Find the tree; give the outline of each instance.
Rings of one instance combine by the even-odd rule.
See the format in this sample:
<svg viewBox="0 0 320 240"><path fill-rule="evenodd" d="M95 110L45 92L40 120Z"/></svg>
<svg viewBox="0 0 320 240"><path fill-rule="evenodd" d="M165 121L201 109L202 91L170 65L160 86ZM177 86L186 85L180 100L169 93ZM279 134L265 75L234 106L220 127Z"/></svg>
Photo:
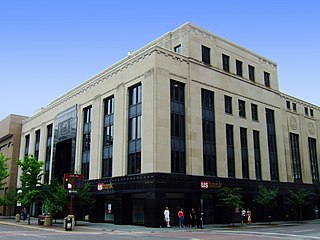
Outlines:
<svg viewBox="0 0 320 240"><path fill-rule="evenodd" d="M42 186L42 189L40 195L43 202L43 210L46 214L50 214L52 218L54 218L56 214L62 211L66 204L67 198L67 191L65 190L63 185L56 179L52 179L50 184L46 184Z"/></svg>
<svg viewBox="0 0 320 240"><path fill-rule="evenodd" d="M311 193L305 189L303 188L302 188L295 192L291 190L287 191L289 192L288 200L288 204L292 206L295 210L296 216L297 221L299 221L302 216L302 206L309 204L308 199Z"/></svg>
<svg viewBox="0 0 320 240"><path fill-rule="evenodd" d="M20 178L21 185L21 189L22 191L18 194L17 198L20 203L28 208L29 205L29 214L32 209L32 205L31 205L38 197L40 192L41 180L41 179L44 174L43 168L44 162L42 161L38 161L34 156L30 155L29 156L25 156L23 160L18 160L16 164L20 167L22 172ZM28 218L28 224L30 224L30 218Z"/></svg>
<svg viewBox="0 0 320 240"><path fill-rule="evenodd" d="M9 170L8 172L9 167L7 163L7 162L9 159L10 158L5 158L3 154L1 152L0 154L0 190L2 190L4 185L7 183L6 180L6 179L9 175Z"/></svg>
<svg viewBox="0 0 320 240"><path fill-rule="evenodd" d="M218 197L223 205L227 208L229 209L232 214L232 222L234 226L234 211L236 208L240 208L243 204L242 198L239 192L242 189L240 188L233 188L223 187L222 189L221 187L219 194L218 192Z"/></svg>
<svg viewBox="0 0 320 240"><path fill-rule="evenodd" d="M277 202L276 200L278 192L278 188L270 189L267 188L262 185L259 185L258 188L259 188L257 196L255 197L254 201L263 206L264 206L268 215L269 223L270 225L271 215L272 209L277 206Z"/></svg>

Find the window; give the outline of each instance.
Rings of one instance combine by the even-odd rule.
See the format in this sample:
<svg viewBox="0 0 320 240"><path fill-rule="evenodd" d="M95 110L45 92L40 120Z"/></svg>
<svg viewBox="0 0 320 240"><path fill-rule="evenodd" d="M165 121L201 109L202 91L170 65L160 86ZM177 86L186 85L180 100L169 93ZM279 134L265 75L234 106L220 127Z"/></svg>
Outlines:
<svg viewBox="0 0 320 240"><path fill-rule="evenodd" d="M228 177L235 177L235 168L234 149L234 142L233 129L233 125L226 124L226 134L227 152Z"/></svg>
<svg viewBox="0 0 320 240"><path fill-rule="evenodd" d="M207 47L202 45L202 62L207 63L205 64L210 64L210 48Z"/></svg>
<svg viewBox="0 0 320 240"><path fill-rule="evenodd" d="M290 133L290 138L291 154L292 160L291 160L293 176L295 182L300 182L302 181L301 170L300 154L299 147L299 136L298 134Z"/></svg>
<svg viewBox="0 0 320 240"><path fill-rule="evenodd" d="M178 45L174 47L174 52L179 53L181 53L182 48L181 50L181 44Z"/></svg>
<svg viewBox="0 0 320 240"><path fill-rule="evenodd" d="M240 139L241 149L242 167L242 174L243 178L248 179L249 177L249 171L248 158L248 154L247 137L247 129L245 128L240 127Z"/></svg>
<svg viewBox="0 0 320 240"><path fill-rule="evenodd" d="M314 117L314 114L313 109L310 109L310 116L313 117Z"/></svg>
<svg viewBox="0 0 320 240"><path fill-rule="evenodd" d="M141 83L140 83L130 88L129 89L129 109L128 143L128 174L137 174L141 173L141 142L142 112L142 87Z"/></svg>
<svg viewBox="0 0 320 240"><path fill-rule="evenodd" d="M242 69L242 64L244 63L240 62L242 61L236 60L236 75L241 76L242 78L243 74Z"/></svg>
<svg viewBox="0 0 320 240"><path fill-rule="evenodd" d="M104 100L104 124L103 139L103 143L102 164L102 176L103 178L112 176L112 167L113 151L113 147L114 125L114 96L112 96Z"/></svg>
<svg viewBox="0 0 320 240"><path fill-rule="evenodd" d="M203 145L203 158L204 174L207 175L216 176L216 145L215 126L214 103L214 93L210 91L202 89L201 91L202 111L202 123Z"/></svg>
<svg viewBox="0 0 320 240"><path fill-rule="evenodd" d="M82 164L81 173L84 174L84 178L87 179L89 179L89 171L90 159L91 139L91 131L92 111L92 106L90 106L88 107L83 109L83 135L82 142Z"/></svg>
<svg viewBox="0 0 320 240"><path fill-rule="evenodd" d="M35 133L36 137L35 135L35 152L34 154L35 158L39 160L39 156L40 144L40 130L37 130Z"/></svg>
<svg viewBox="0 0 320 240"><path fill-rule="evenodd" d="M256 178L257 180L261 180L262 179L261 166L261 157L260 146L259 131L253 130L253 138L254 150L255 168Z"/></svg>
<svg viewBox="0 0 320 240"><path fill-rule="evenodd" d="M286 102L286 106L287 110L290 110L291 109L291 105L290 101L287 100Z"/></svg>
<svg viewBox="0 0 320 240"><path fill-rule="evenodd" d="M229 72L229 56L222 54L222 58L223 70Z"/></svg>
<svg viewBox="0 0 320 240"><path fill-rule="evenodd" d="M225 95L225 113L233 114L232 113L232 97L228 96Z"/></svg>
<svg viewBox="0 0 320 240"><path fill-rule="evenodd" d="M269 158L270 170L271 180L275 180L278 181L279 179L278 164L277 153L276 134L275 128L274 111L266 108L266 116L267 130L268 150Z"/></svg>
<svg viewBox="0 0 320 240"><path fill-rule="evenodd" d="M185 174L186 170L185 147L186 143L185 142L185 104L184 85L183 83L171 80L170 85L170 100L171 108L170 106L171 116L171 171L174 173L181 173Z"/></svg>
<svg viewBox="0 0 320 240"><path fill-rule="evenodd" d="M242 100L238 100L239 114L240 117L244 117L245 118L246 116L245 103L246 102Z"/></svg>
<svg viewBox="0 0 320 240"><path fill-rule="evenodd" d="M309 108L305 107L304 106L305 116L308 116L309 115L308 110L308 109Z"/></svg>
<svg viewBox="0 0 320 240"><path fill-rule="evenodd" d="M251 108L252 120L254 121L258 121L258 106L255 104L251 104Z"/></svg>
<svg viewBox="0 0 320 240"><path fill-rule="evenodd" d="M30 135L29 134L25 136L25 151L24 152L25 156L28 156L29 154L29 149L30 139Z"/></svg>
<svg viewBox="0 0 320 240"><path fill-rule="evenodd" d="M266 72L264 72L264 83L266 87L270 87L270 73Z"/></svg>
<svg viewBox="0 0 320 240"><path fill-rule="evenodd" d="M292 103L292 107L294 113L295 112L297 111L296 107L296 103Z"/></svg>
<svg viewBox="0 0 320 240"><path fill-rule="evenodd" d="M318 163L317 156L316 139L312 138L308 138L309 152L310 163L311 169L311 174L313 183L319 183L319 176Z"/></svg>
<svg viewBox="0 0 320 240"><path fill-rule="evenodd" d="M44 178L44 182L47 184L49 183L49 179L50 163L51 152L52 144L52 133L53 125L51 124L47 126L47 133L46 150L46 154L44 170L45 172Z"/></svg>
<svg viewBox="0 0 320 240"><path fill-rule="evenodd" d="M255 67L254 67L250 65L248 65L249 80L254 81L255 81Z"/></svg>

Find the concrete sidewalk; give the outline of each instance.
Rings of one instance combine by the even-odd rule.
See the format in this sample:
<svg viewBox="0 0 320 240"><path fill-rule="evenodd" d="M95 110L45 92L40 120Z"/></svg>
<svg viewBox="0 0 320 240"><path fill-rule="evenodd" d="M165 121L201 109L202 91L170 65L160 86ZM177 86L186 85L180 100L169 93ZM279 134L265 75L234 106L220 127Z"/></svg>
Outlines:
<svg viewBox="0 0 320 240"><path fill-rule="evenodd" d="M142 226L130 225L116 225L112 223L93 223L85 221L77 221L74 231L81 232L99 232L103 231L108 232L122 232L126 233L135 232L140 232L153 233L157 232L180 231L202 231L225 230L232 230L242 228L270 227L281 226L288 226L304 224L320 224L320 219L314 219L316 220L299 221L301 222L291 221L277 221L269 223L265 222L252 223L250 225L238 223L232 224L212 224L204 225L204 229L191 228L187 227L183 228L179 228L178 226L174 226L171 228L161 227L163 228L154 228ZM48 227L43 226L38 224L38 219L31 217L30 220L30 224L29 226L27 220L25 221L16 222L14 217L0 217L0 224L15 226L19 226L29 228L33 228L38 230L65 231L63 219L53 220L52 226Z"/></svg>

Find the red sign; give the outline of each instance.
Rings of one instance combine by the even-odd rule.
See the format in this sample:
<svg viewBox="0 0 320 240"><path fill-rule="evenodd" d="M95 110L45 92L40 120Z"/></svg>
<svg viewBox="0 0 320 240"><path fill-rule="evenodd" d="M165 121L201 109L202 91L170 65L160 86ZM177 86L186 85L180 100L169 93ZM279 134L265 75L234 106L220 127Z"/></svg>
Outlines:
<svg viewBox="0 0 320 240"><path fill-rule="evenodd" d="M107 189L113 189L113 187L112 183L98 183L97 186L97 190L100 191Z"/></svg>
<svg viewBox="0 0 320 240"><path fill-rule="evenodd" d="M64 174L64 187L67 189L82 189L84 186L84 175L82 174L75 174L67 173L69 174Z"/></svg>

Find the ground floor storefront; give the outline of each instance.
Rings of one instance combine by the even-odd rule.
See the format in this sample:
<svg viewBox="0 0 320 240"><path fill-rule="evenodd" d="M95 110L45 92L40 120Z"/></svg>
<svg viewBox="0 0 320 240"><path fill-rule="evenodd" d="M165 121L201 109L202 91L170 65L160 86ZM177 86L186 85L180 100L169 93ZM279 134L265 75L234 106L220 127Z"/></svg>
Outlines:
<svg viewBox="0 0 320 240"><path fill-rule="evenodd" d="M153 227L159 227L164 225L163 214L165 207L168 206L170 211L172 225L178 225L178 218L177 214L179 209L183 208L185 213L185 224L188 224L188 217L192 209L199 210L203 213L203 224L218 223L226 223L231 222L232 214L234 214L236 222L240 220L240 213L237 208L233 213L227 209L222 205L217 196L221 187L228 187L232 188L237 187L241 188L241 194L243 198L244 205L238 207L247 209L251 209L253 221L266 221L266 215L271 216L273 220L293 220L295 215L294 210L287 202L288 190L295 191L304 188L312 193L310 196L310 202L302 208L301 219L310 219L319 217L317 211L319 205L320 193L320 185L292 184L276 182L253 181L249 180L181 175L171 174L154 173L134 176L119 177L100 180L90 181L91 188L96 202L89 208L90 220L96 222L112 222L116 224L128 224L141 225ZM279 188L278 192L277 207L271 212L266 213L266 209L258 205L254 200L258 190L258 186L261 184L268 188Z"/></svg>

